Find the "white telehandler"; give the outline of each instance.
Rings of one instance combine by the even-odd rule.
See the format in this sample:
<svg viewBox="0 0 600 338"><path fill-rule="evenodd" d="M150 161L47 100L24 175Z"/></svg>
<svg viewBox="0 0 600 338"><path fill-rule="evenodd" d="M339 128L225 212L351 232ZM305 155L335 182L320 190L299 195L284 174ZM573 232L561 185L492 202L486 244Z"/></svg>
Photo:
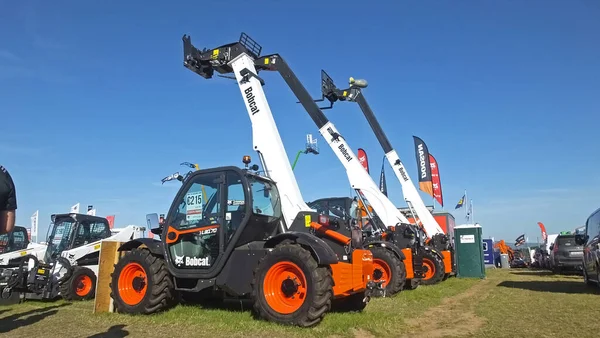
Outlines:
<svg viewBox="0 0 600 338"><path fill-rule="evenodd" d="M322 69L321 74L321 91L322 97L320 101L328 100L331 105L320 109L330 109L336 101L348 101L357 103L381 146L390 165L393 169L394 173L401 185L404 198L410 209L415 215L415 221L423 230L427 238L426 244L438 253L442 266L437 262L425 259L424 264L429 268L423 283L436 282L446 279L455 270L453 245L426 206L409 176L404 165L383 130L367 102L362 90L368 86L367 80L350 78L349 83L349 88L343 89L337 88L329 75Z"/></svg>

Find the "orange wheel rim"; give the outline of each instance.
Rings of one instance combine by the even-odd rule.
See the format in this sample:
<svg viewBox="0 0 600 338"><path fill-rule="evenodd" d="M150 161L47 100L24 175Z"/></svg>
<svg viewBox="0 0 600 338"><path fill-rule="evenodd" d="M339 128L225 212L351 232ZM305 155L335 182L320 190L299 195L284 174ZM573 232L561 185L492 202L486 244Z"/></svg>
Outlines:
<svg viewBox="0 0 600 338"><path fill-rule="evenodd" d="M83 297L88 295L92 288L92 280L89 276L85 275L81 275L76 281L76 285L75 292L78 296Z"/></svg>
<svg viewBox="0 0 600 338"><path fill-rule="evenodd" d="M281 314L290 314L298 310L303 305L307 295L307 284L305 275L297 265L291 262L278 262L271 267L267 272L263 284L263 290L267 304L275 311Z"/></svg>
<svg viewBox="0 0 600 338"><path fill-rule="evenodd" d="M384 260L378 259L374 259L373 261L374 271L373 275L375 283L376 282L383 281L381 285L383 286L381 287L386 287L389 282L392 275L391 270L389 266Z"/></svg>
<svg viewBox="0 0 600 338"><path fill-rule="evenodd" d="M133 306L139 304L143 299L147 290L147 276L145 271L141 265L137 263L128 263L120 273L118 281L118 290L120 298L128 305Z"/></svg>
<svg viewBox="0 0 600 338"><path fill-rule="evenodd" d="M431 260L427 259L423 259L423 267L424 265L427 269L427 271L426 271L423 279L426 280L430 279L431 278L435 275L435 265Z"/></svg>

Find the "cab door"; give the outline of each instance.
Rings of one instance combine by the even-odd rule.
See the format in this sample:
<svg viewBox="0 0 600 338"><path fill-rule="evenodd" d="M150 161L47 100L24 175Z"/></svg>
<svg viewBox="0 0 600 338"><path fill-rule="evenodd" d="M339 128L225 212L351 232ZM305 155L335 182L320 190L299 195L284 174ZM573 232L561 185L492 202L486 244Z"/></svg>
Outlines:
<svg viewBox="0 0 600 338"><path fill-rule="evenodd" d="M161 239L165 246L171 272L177 277L200 278L210 278L217 274L223 264L223 251L226 202L225 171L195 171L184 183L173 202L166 219L165 234Z"/></svg>

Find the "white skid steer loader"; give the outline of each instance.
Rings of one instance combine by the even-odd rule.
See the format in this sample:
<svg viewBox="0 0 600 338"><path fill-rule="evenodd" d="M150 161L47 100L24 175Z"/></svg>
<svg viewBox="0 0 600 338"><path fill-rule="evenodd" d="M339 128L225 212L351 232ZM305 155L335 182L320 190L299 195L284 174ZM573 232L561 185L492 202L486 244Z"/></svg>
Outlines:
<svg viewBox="0 0 600 338"><path fill-rule="evenodd" d="M138 238L144 237L145 227L130 225L121 229L111 229L106 218L82 214L71 213L53 215L46 248L42 257L32 254L25 254L17 267L0 268L0 286L2 299L10 299L14 292L25 294L24 298L43 299L53 299L60 295L64 299L70 301L92 299L95 295L100 250L102 241L116 241L123 242Z"/></svg>

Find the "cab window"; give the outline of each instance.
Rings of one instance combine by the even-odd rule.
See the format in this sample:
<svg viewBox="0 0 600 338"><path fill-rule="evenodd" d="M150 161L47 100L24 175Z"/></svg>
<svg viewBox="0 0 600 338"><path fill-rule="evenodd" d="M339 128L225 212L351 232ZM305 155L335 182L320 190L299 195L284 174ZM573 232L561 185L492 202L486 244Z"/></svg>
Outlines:
<svg viewBox="0 0 600 338"><path fill-rule="evenodd" d="M173 214L168 216L168 224L181 230L191 230L180 235L176 242L169 244L169 251L173 262L178 269L209 269L217 260L219 256L219 243L220 233L223 229L221 213L222 179L222 173L203 173L192 176L190 185L186 185L187 189L178 197ZM196 231L190 229L197 229Z"/></svg>
<svg viewBox="0 0 600 338"><path fill-rule="evenodd" d="M193 177L193 182L187 191L179 198L173 219L170 224L180 229L188 229L216 224L218 223L218 216L221 209L220 202L220 182L219 184L220 173L204 174Z"/></svg>
<svg viewBox="0 0 600 338"><path fill-rule="evenodd" d="M281 215L281 210L279 196L277 189L272 183L251 178L249 180L252 193L252 210L254 214L259 215L279 218Z"/></svg>

